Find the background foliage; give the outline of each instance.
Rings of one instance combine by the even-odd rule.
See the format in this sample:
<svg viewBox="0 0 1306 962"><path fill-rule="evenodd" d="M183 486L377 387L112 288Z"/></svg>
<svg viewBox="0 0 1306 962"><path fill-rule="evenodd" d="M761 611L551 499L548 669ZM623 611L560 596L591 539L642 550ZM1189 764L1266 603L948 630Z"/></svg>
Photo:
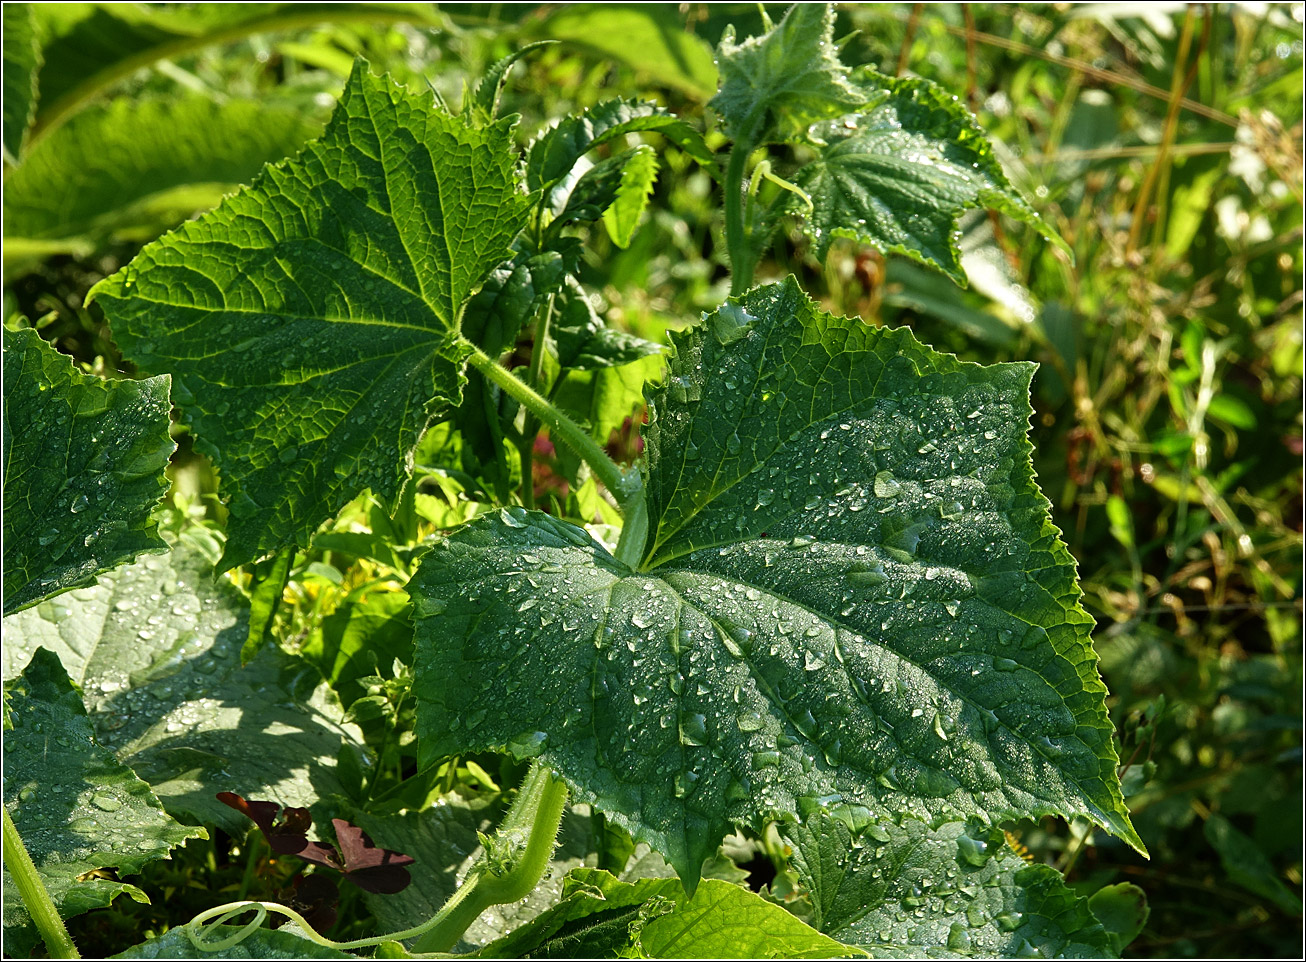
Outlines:
<svg viewBox="0 0 1306 962"><path fill-rule="evenodd" d="M1013 183L1071 245L1074 261L1017 223L977 213L961 223L967 290L925 269L837 239L823 261L794 221L758 279L795 272L828 311L913 329L921 340L972 361L1040 361L1033 385L1035 468L1080 569L1121 747L1127 801L1151 862L1082 822L1022 824L1012 833L1029 860L1054 865L1082 892L1129 880L1147 892L1152 918L1127 953L1144 956L1294 955L1301 935L1302 5L1180 7L843 5L836 30L844 62L934 78L975 109ZM357 53L416 90L428 85L455 103L466 80L533 39L562 40L525 58L508 79L503 108L527 118L514 132L521 146L547 120L615 96L657 99L714 137L707 102L717 86L710 50L730 23L742 38L762 27L756 5L690 4L674 7L383 4L294 11L270 4L234 19L203 8L5 7L5 134L4 253L5 323L22 315L87 374L133 379L88 291L149 241L318 133ZM456 471L422 471L422 485L393 518L366 496L350 504L295 563L272 633L288 654L333 682L376 763L367 773L369 797L383 799L415 761L401 589L423 536L476 515L478 482ZM623 250L595 229L584 251L583 277L610 323L653 341L720 305L729 284L715 244L721 216L711 177L678 151L665 151L649 214ZM292 873L231 822L130 877L152 903L123 900L72 920L74 936L112 953L188 919L218 892L273 893ZM563 386L616 456L633 458L638 392L627 367L582 371ZM599 525L613 517L566 456L548 446L500 465L507 485L529 464L534 500L557 515ZM175 423L172 489L161 518L166 536L226 526L212 469ZM720 867L784 900L799 872L778 838L735 838ZM522 770L491 755L452 761L430 793L460 784L473 802L464 835ZM346 888L335 939L371 934L363 895ZM450 463L438 429L424 448L429 463ZM359 639L379 637L393 650L373 663ZM36 65L34 90L15 80Z"/></svg>

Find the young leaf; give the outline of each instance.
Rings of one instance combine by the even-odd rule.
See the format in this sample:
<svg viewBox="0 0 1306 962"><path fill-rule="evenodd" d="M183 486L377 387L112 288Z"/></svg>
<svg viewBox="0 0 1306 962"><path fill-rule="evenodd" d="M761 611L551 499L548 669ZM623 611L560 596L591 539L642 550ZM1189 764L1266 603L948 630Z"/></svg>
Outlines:
<svg viewBox="0 0 1306 962"><path fill-rule="evenodd" d="M588 151L628 133L640 131L653 131L661 134L701 163L712 164L713 156L698 132L656 104L636 101L611 100L594 106L577 116L568 116L539 135L530 145L526 162L527 187L533 191L551 187L568 174Z"/></svg>
<svg viewBox="0 0 1306 962"><path fill-rule="evenodd" d="M1141 848L1120 795L1110 724L1071 561L1034 482L1027 439L1029 364L981 367L923 348L906 329L890 331L821 313L791 279L731 301L693 330L673 336L676 353L665 385L649 397L647 494L650 538L640 571L619 563L582 530L544 516L509 508L481 517L426 554L409 588L417 607L418 732L427 755L502 748L522 757L538 755L620 824L664 853L689 885L731 822L757 824L769 814L793 816L838 801L876 811L1002 819L1082 814Z"/></svg>
<svg viewBox="0 0 1306 962"><path fill-rule="evenodd" d="M621 173L621 180L613 202L603 213L603 221L609 235L615 245L623 249L628 247L652 192L658 169L656 153L650 148L638 148L631 153Z"/></svg>
<svg viewBox="0 0 1306 962"><path fill-rule="evenodd" d="M728 29L717 50L717 60L721 74L720 88L709 104L721 116L726 133L735 141L746 137L754 147L769 142L806 141L808 128L813 122L842 114L865 103L865 95L850 81L847 68L839 61L833 41L834 13L831 4L799 3L791 7L781 22L766 34L735 44L733 28Z"/></svg>
<svg viewBox="0 0 1306 962"><path fill-rule="evenodd" d="M459 398L465 349L459 340L458 320L464 304L492 268L510 254L509 243L525 223L527 199L516 190L509 122L474 129L385 78L376 78L359 59L326 132L292 160L265 170L252 186L144 249L128 267L92 288L125 354L146 369L165 368L173 373L176 399L197 436L197 446L217 462L231 511L222 570L286 546L305 543L314 529L364 487L393 500L406 478L413 449L434 413Z"/></svg>
<svg viewBox="0 0 1306 962"><path fill-rule="evenodd" d="M951 820L933 829L917 819L872 821L856 834L843 822L823 814L805 824L782 829L794 847L793 862L814 909L813 925L841 941L863 948L876 957L911 957L947 948L949 955L995 957L1113 957L1116 953L1108 933L1089 910L1087 899L1078 898L1051 866L1028 864L1006 845L1001 832Z"/></svg>
<svg viewBox="0 0 1306 962"><path fill-rule="evenodd" d="M632 150L606 158L591 166L579 163L555 186L550 196L552 208L556 215L545 236L550 239L557 237L562 228L577 221L596 221L618 208L616 229L624 230L627 243L642 213L657 170L656 152L649 145L642 145Z"/></svg>
<svg viewBox="0 0 1306 962"><path fill-rule="evenodd" d="M36 109L38 93L36 79L42 60L31 4L10 4L3 7L3 146L7 162L14 163L21 159L29 127Z"/></svg>
<svg viewBox="0 0 1306 962"><path fill-rule="evenodd" d="M211 578L212 558L183 541L164 557L150 557L102 577L98 586L78 590L3 619L5 677L19 670L39 645L57 652L84 693L98 739L151 786L169 812L238 833L248 827L243 818L214 798L214 790L230 787L289 806L306 806L324 795L344 793L334 767L342 745L359 746L362 733L342 720L342 712L315 670L269 647L243 669L238 657L247 633L248 607L232 585Z"/></svg>
<svg viewBox="0 0 1306 962"><path fill-rule="evenodd" d="M538 41L527 44L493 64L481 77L472 91L468 94L462 107L462 113L466 118L484 123L493 121L497 116L501 92L508 74L517 61L536 50L549 45L555 41Z"/></svg>
<svg viewBox="0 0 1306 962"><path fill-rule="evenodd" d="M3 460L4 613L17 611L58 593L92 582L96 576L145 552L166 549L149 514L168 488L163 471L175 446L168 434L168 376L141 381L104 379L77 373L68 357L59 354L32 329L13 331L3 330L4 358Z"/></svg>
<svg viewBox="0 0 1306 962"><path fill-rule="evenodd" d="M122 875L136 874L145 863L165 857L170 849L190 838L207 838L202 828L179 825L164 812L149 786L98 744L81 698L54 652L38 647L24 673L6 686L13 728L4 737L4 802L60 914L66 918L107 904L121 891L142 902L149 899L134 886L98 879L79 881L79 877L100 868L116 867ZM4 931L7 953L23 955L36 939L35 929L6 869L4 891Z"/></svg>
<svg viewBox="0 0 1306 962"><path fill-rule="evenodd" d="M814 126L814 135L825 144L820 157L798 171L793 179L811 197L812 209L805 213L791 200L787 201L795 212L804 213L804 230L814 239L817 256L823 258L834 238L848 237L886 252L901 253L942 270L960 285L966 282L956 241L960 215L970 208L992 208L1031 226L1068 252L1069 248L1041 219L1006 178L983 131L957 98L932 82L914 78L890 78L865 69L856 76L865 101L855 113Z"/></svg>
<svg viewBox="0 0 1306 962"><path fill-rule="evenodd" d="M248 801L238 794L226 791L215 794L218 800L245 815L257 825L274 853L292 855L303 853L311 844L306 834L311 827L312 821L309 809L301 807L286 808L279 823L275 824L278 812L283 808L275 802L255 800Z"/></svg>

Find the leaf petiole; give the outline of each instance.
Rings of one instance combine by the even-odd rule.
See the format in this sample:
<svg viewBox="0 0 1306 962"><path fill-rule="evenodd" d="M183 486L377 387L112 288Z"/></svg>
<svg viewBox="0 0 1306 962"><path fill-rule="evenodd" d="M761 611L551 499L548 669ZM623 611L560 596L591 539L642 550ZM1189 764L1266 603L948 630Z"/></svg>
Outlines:
<svg viewBox="0 0 1306 962"><path fill-rule="evenodd" d="M25 905L44 941L51 958L76 959L81 957L29 854L7 809L3 809L3 860Z"/></svg>

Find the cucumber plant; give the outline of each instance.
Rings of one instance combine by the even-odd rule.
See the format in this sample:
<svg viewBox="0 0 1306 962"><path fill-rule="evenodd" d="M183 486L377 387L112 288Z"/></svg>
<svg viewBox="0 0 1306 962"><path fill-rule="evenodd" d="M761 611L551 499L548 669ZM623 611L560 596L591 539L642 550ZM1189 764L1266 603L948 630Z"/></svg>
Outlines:
<svg viewBox="0 0 1306 962"><path fill-rule="evenodd" d="M521 52L495 66L455 109L356 64L324 134L201 217L158 240L92 290L124 354L153 378L111 383L74 373L34 332L5 330L5 443L6 779L6 936L73 953L60 919L138 889L87 874L106 865L128 872L214 824L239 832L254 817L276 850L354 876L389 935L337 943L286 904L244 900L219 906L133 952L142 956L229 952L326 957L381 944L380 954L595 955L1115 954L1137 929L1132 886L1080 899L1051 867L1025 863L999 828L1021 818L1081 817L1143 851L1122 800L1110 722L1072 561L1033 477L1027 431L1032 364L976 365L930 350L910 334L824 313L791 277L758 286L754 274L780 223L797 216L819 257L838 236L912 257L965 281L953 236L966 208L994 208L1058 241L1004 176L987 139L954 97L929 82L844 67L834 50L832 9L800 4L758 38L722 40L715 110L729 146L715 153L694 127L649 102L610 100L544 128L520 157L512 145L518 116L498 116L501 82ZM721 184L733 296L663 347L607 327L578 278L584 225L601 223L619 246L630 242L659 166L648 132L707 167ZM406 582L382 615L347 627L374 675L312 646L271 643L276 609L303 549L357 545L329 522L366 490L379 523L415 509L424 477L470 478L482 507L421 545L383 547ZM225 536L194 528L161 536L151 512L163 492L168 399L221 474ZM558 390L572 376L623 367L665 353L665 376L647 383L643 460L618 465L583 396ZM542 434L602 488L621 519L618 536L536 509L530 462ZM495 833L469 801L441 795L429 776L486 751L530 761L530 771ZM531 913L471 938L482 915L539 894L568 807L589 806L616 844L536 899ZM794 883L765 898L721 875L714 853L735 828L773 838ZM428 902L460 830L479 853L424 912L395 893L414 875ZM416 770L384 771L389 754L359 736L369 724L416 743ZM334 813L339 849L306 838L310 821ZM789 144L811 161L779 170L759 150ZM248 601L208 569L253 571ZM502 359L528 332L529 362L511 369ZM260 929L268 911L290 916L299 929Z"/></svg>

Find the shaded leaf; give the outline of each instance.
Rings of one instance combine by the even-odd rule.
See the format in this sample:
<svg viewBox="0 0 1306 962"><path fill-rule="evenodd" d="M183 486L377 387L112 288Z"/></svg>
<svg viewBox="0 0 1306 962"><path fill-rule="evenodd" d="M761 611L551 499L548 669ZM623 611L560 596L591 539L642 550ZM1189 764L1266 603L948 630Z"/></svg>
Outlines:
<svg viewBox="0 0 1306 962"><path fill-rule="evenodd" d="M82 700L55 653L38 647L24 673L6 685L12 728L4 733L4 802L47 889L64 919L107 904L121 891L140 901L149 901L135 886L99 879L79 881L79 877L99 868L114 867L123 875L136 874L147 863L167 856L168 850L190 838L206 838L205 830L180 825L165 813L148 785L97 743ZM37 940L36 930L6 869L4 891L4 931L7 954L21 954Z"/></svg>
<svg viewBox="0 0 1306 962"><path fill-rule="evenodd" d="M1068 252L1069 248L1038 216L1006 178L983 131L954 95L932 82L915 78L891 78L865 69L857 75L865 100L856 113L815 125L814 135L826 145L818 159L799 170L793 180L809 194L813 208L805 214L804 229L814 239L817 255L823 258L835 237L848 237L887 253L900 253L941 269L961 285L966 281L957 244L960 216L969 208L991 208L1032 226Z"/></svg>
<svg viewBox="0 0 1306 962"><path fill-rule="evenodd" d="M240 183L248 183L265 163L290 155L322 128L321 121L305 108L251 100L230 100L220 104L198 94L153 100L119 99L86 110L36 144L19 168L6 177L3 205L6 268L25 255L40 257L63 251L87 252L104 241L126 238L148 240L199 210L214 206Z"/></svg>
<svg viewBox="0 0 1306 962"><path fill-rule="evenodd" d="M224 791L216 794L218 800L245 815L256 824L264 836L273 852L280 854L299 854L311 846L306 834L311 827L312 821L308 808L292 807L285 809L279 822L275 823L282 807L274 802L255 800L248 801L236 793Z"/></svg>
<svg viewBox="0 0 1306 962"><path fill-rule="evenodd" d="M1116 953L1108 933L1089 910L1088 900L1076 897L1052 867L1028 864L1007 846L1001 832L955 821L932 828L915 818L870 820L854 832L842 821L824 814L803 825L786 825L781 830L794 846L793 860L802 888L812 900L815 927L843 942L859 946L877 957L912 958L928 954L933 957L1113 957Z"/></svg>
<svg viewBox="0 0 1306 962"><path fill-rule="evenodd" d="M510 253L508 244L525 223L526 199L516 190L509 123L473 128L383 77L375 78L358 60L326 132L292 160L265 170L252 185L197 220L145 248L128 266L93 289L125 354L144 368L165 368L173 373L176 400L196 435L196 446L216 461L231 509L222 570L287 546L306 543L314 529L366 486L384 501L395 498L407 477L413 450L432 416L460 396L465 346L459 341L458 318L467 300L492 268Z"/></svg>
<svg viewBox="0 0 1306 962"><path fill-rule="evenodd" d="M343 819L333 817L332 822L336 832L342 870L346 879L367 892L390 895L400 892L413 881L405 866L415 863L414 857L376 846L363 830Z"/></svg>
<svg viewBox="0 0 1306 962"><path fill-rule="evenodd" d="M185 538L167 556L151 556L102 577L97 587L81 589L3 619L5 676L14 674L41 644L58 654L83 692L98 739L150 785L170 813L237 833L248 827L243 817L215 799L214 788L238 787L245 795L303 807L326 795L345 793L334 768L340 748L361 744L359 729L342 721L342 712L315 670L269 647L242 670L238 657L247 633L248 606L233 585L211 578L211 559Z"/></svg>
<svg viewBox="0 0 1306 962"><path fill-rule="evenodd" d="M56 352L35 330L3 331L4 365L3 463L4 613L13 612L80 585L142 553L166 548L149 514L168 488L163 471L175 446L168 434L168 376L139 381L109 380L77 373L70 358Z"/></svg>
<svg viewBox="0 0 1306 962"><path fill-rule="evenodd" d="M1150 914L1150 910L1145 892L1135 884L1125 882L1105 886L1089 897L1090 910L1109 935L1115 954L1119 955L1143 930Z"/></svg>
<svg viewBox="0 0 1306 962"><path fill-rule="evenodd" d="M769 816L798 816L835 803L926 817L974 815L995 821L1043 814L1084 815L1141 848L1120 796L1111 726L1070 558L1033 480L1027 432L1030 365L973 366L923 348L906 330L888 331L821 313L791 279L733 300L695 328L672 337L676 351L665 386L650 393L646 483L650 538L639 571L620 563L581 529L540 514L506 508L473 521L426 554L409 588L417 607L417 729L425 757L487 749L539 757L618 823L666 855L689 886L732 822L757 827Z"/></svg>
<svg viewBox="0 0 1306 962"><path fill-rule="evenodd" d="M3 146L8 161L15 162L22 157L28 129L36 109L38 92L36 80L42 61L31 4L6 4L3 9Z"/></svg>
<svg viewBox="0 0 1306 962"><path fill-rule="evenodd" d="M588 370L625 365L648 356L661 353L662 346L631 334L613 329L598 315L580 284L572 278L568 278L566 285L555 299L553 319L549 326L549 333L559 365L565 369Z"/></svg>
<svg viewBox="0 0 1306 962"><path fill-rule="evenodd" d="M1208 841L1220 856L1221 863L1230 880L1241 887L1269 901L1282 911L1292 914L1301 914L1301 900L1283 883L1270 860L1251 838L1240 831L1224 816L1217 813L1208 817L1204 825L1204 833Z"/></svg>
<svg viewBox="0 0 1306 962"><path fill-rule="evenodd" d="M791 7L779 24L765 34L735 43L733 27L728 28L717 49L717 61L721 74L720 89L708 104L721 116L726 133L734 140L745 138L754 145L776 141L803 141L811 123L847 112L865 103L865 97L849 79L849 70L839 62L833 40L834 13L830 4L798 3Z"/></svg>

